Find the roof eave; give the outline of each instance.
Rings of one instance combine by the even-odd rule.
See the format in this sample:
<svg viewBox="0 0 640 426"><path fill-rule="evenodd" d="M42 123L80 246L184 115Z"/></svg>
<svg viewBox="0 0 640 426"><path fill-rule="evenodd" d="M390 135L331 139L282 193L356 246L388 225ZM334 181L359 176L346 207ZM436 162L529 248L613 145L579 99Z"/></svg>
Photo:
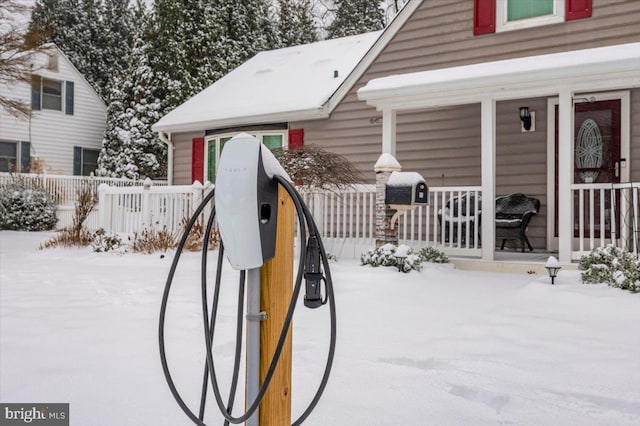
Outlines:
<svg viewBox="0 0 640 426"><path fill-rule="evenodd" d="M379 110L390 109L409 109L439 107L476 103L487 97L497 100L502 100L541 96L556 95L560 89L568 89L575 92L607 90L640 87L640 75L637 71L640 67L640 58L630 58L613 62L606 62L588 67L579 65L555 68L551 67L543 73L539 72L509 74L508 72L492 76L461 78L448 81L430 82L410 86L374 89L361 88L358 92L358 98L365 101Z"/></svg>
<svg viewBox="0 0 640 426"><path fill-rule="evenodd" d="M326 104L328 112L331 113L340 103L349 92L392 39L423 2L423 0L414 0L406 3L402 9L385 29L372 46L336 90L329 98Z"/></svg>
<svg viewBox="0 0 640 426"><path fill-rule="evenodd" d="M238 127L271 123L301 121L323 119L330 117L326 106L323 107L274 113L232 117L223 119L204 120L185 123L169 124L156 123L151 129L156 132L167 132L176 133L194 131L203 131L209 129L232 127Z"/></svg>

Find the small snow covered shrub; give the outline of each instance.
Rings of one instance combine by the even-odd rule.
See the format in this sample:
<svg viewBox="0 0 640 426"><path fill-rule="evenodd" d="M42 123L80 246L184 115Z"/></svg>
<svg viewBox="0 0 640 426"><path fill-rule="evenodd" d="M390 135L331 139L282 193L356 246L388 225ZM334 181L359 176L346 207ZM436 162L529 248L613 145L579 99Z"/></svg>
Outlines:
<svg viewBox="0 0 640 426"><path fill-rule="evenodd" d="M93 240L91 246L94 252L112 252L114 251L122 253L126 252L127 247L119 236L113 233L107 233L104 229L100 228L93 235Z"/></svg>
<svg viewBox="0 0 640 426"><path fill-rule="evenodd" d="M423 262L440 263L448 263L449 259L447 255L443 252L432 247L423 247L418 253L419 258Z"/></svg>
<svg viewBox="0 0 640 426"><path fill-rule="evenodd" d="M43 189L37 188L28 188L23 183L18 180L13 181L0 187L0 229L9 230L34 231L40 231L51 230L57 224L56 207L55 202L51 196Z"/></svg>
<svg viewBox="0 0 640 426"><path fill-rule="evenodd" d="M612 244L607 246L595 249L588 255L584 256L580 259L578 269L582 271L581 276L582 282L586 284L605 283L611 286L629 290L635 292L640 291L640 263L636 257L631 253L621 248L616 247Z"/></svg>
<svg viewBox="0 0 640 426"><path fill-rule="evenodd" d="M403 272L408 272L411 270L421 270L421 264L420 257L413 253L412 249L405 245L401 245L397 247L391 244L387 244L378 248L372 249L361 255L361 265L370 265L374 267L385 266L399 267L398 262L398 257L404 258L400 267Z"/></svg>

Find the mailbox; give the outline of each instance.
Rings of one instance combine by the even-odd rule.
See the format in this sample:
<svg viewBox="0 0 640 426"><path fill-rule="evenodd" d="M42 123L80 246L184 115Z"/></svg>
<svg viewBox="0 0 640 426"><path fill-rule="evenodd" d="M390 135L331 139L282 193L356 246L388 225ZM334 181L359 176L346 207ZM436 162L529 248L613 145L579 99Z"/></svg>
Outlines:
<svg viewBox="0 0 640 426"><path fill-rule="evenodd" d="M387 182L385 194L385 203L389 205L405 205L428 204L429 196L428 188L423 177L418 172L392 172Z"/></svg>

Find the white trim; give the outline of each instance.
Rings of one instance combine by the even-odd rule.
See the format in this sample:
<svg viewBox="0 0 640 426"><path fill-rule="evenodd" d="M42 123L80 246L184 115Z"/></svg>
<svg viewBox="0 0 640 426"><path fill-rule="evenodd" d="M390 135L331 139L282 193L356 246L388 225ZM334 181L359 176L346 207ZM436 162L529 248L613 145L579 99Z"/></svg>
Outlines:
<svg viewBox="0 0 640 426"><path fill-rule="evenodd" d="M497 0L496 9L496 32L502 32L542 26L552 24L561 23L565 21L565 0L553 0L554 9L553 14L515 21L507 22L507 0Z"/></svg>
<svg viewBox="0 0 640 426"><path fill-rule="evenodd" d="M211 129L229 127L238 127L283 122L305 121L308 120L325 119L329 117L329 113L326 107L295 111L289 111L267 114L228 118L228 119L209 120L173 125L172 124L164 125L156 123L152 127L152 131L157 132L162 131L175 133L193 131L201 131L204 129Z"/></svg>
<svg viewBox="0 0 640 426"><path fill-rule="evenodd" d="M554 237L555 219L555 116L555 107L559 102L559 98L556 97L547 99L547 213L547 250L554 250L558 249L558 238ZM588 98L595 97L595 101L621 100L620 135L620 159L626 159L626 167L620 170L620 182L630 182L631 160L631 142L630 138L631 116L630 91L618 91L614 92L584 93L574 94L574 105L580 102L575 102L575 98ZM572 143L572 153L574 148Z"/></svg>
<svg viewBox="0 0 640 426"><path fill-rule="evenodd" d="M496 145L496 99L486 98L481 101L481 173L482 195L482 212L484 217L489 218L495 218L495 213ZM493 261L495 249L495 224L493 220L484 220L481 225L482 233L482 259L485 261Z"/></svg>
<svg viewBox="0 0 640 426"><path fill-rule="evenodd" d="M390 76L369 81L366 86L358 90L358 97L379 110L390 109L401 110L450 106L477 103L489 94L496 100L518 99L554 95L567 90L578 92L613 90L640 87L640 42L619 45L534 56Z"/></svg>
<svg viewBox="0 0 640 426"><path fill-rule="evenodd" d="M563 208L558 209L558 234L559 238L558 253L560 262L571 262L571 257L573 241L573 206L571 185L573 180L574 168L573 155L574 125L574 114L573 97L575 92L568 90L563 90L559 92L558 164L562 166L558 171L558 200L561 200ZM562 143L562 141L568 141L568 143Z"/></svg>

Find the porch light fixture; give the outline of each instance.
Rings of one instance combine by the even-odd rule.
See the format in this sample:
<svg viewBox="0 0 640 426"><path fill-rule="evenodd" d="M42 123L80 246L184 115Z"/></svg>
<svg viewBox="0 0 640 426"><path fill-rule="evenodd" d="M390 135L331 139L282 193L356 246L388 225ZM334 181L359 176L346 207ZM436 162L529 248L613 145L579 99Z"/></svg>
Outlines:
<svg viewBox="0 0 640 426"><path fill-rule="evenodd" d="M520 118L523 124L523 126L524 130L529 131L531 130L532 124L532 119L531 114L529 110L529 107L521 107L519 108L520 114Z"/></svg>
<svg viewBox="0 0 640 426"><path fill-rule="evenodd" d="M552 286L554 284L554 280L556 277L561 267L558 261L554 256L550 256L547 260L545 267L547 270L551 279Z"/></svg>

